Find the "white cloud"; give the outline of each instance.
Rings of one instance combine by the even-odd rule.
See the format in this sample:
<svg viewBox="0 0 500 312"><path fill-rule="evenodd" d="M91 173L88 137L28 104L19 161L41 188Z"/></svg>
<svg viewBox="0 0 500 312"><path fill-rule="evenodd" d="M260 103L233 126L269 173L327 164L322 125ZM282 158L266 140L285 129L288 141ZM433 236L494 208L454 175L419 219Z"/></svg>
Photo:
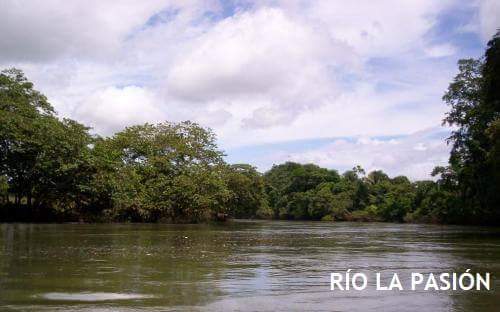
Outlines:
<svg viewBox="0 0 500 312"><path fill-rule="evenodd" d="M16 42L13 54L3 54L7 59L14 54L34 61L21 63L50 96L64 115L74 117L75 107L105 87L142 84L159 95L161 110L168 110L172 119L185 118L204 121L210 119L224 142L241 142L250 134L254 140L282 140L281 133L289 135L288 140L318 135L311 127L318 119L322 124L321 136L352 134L352 130L345 121L354 119L359 122L358 134L380 129L372 112L379 112L390 103L395 106L395 95L362 91L367 84L371 90L384 78L381 72L373 73L366 62L375 57L393 57L403 64L425 48L423 36L432 26L443 4L432 1L411 1L394 11L394 2L384 1L375 5L371 0L356 4L328 2L308 2L256 3L253 8L219 20L209 18L207 12L217 12L217 5L195 1L184 4L156 1L144 5L131 1L125 1L116 6L105 2L91 3L74 1L69 4L65 2L47 2L39 12L36 5L28 5L22 12L13 2L4 4L8 31L0 36L0 42L12 43L12 36L24 38L20 42L39 47L53 47L49 63L37 64L38 56L31 55L32 50ZM415 122L408 122L408 113L394 111L394 116L404 128L394 128L391 132L416 131ZM400 87L422 88L416 78L406 77L408 81ZM422 72L423 65L416 63L403 74ZM229 112L220 118L205 118L208 112ZM155 13L163 21L145 24ZM42 15L50 16L56 22L46 22ZM102 124L99 128L112 128L116 125ZM432 53L444 54L435 48L431 48ZM32 20L24 27L23 18ZM446 77L447 72L441 71L440 76ZM344 81L351 75L352 82ZM110 57L102 59L102 53Z"/></svg>
<svg viewBox="0 0 500 312"><path fill-rule="evenodd" d="M438 128L418 132L411 135L389 140L374 139L369 137L359 137L353 141L345 140L336 140L332 143L320 148L300 153L289 155L288 160L304 163L312 162L326 167L348 169L356 165L360 165L368 171L377 170L383 170L392 176L399 175L406 175L415 180L429 178L430 173L435 166L448 164L449 148L445 143L446 133Z"/></svg>
<svg viewBox="0 0 500 312"><path fill-rule="evenodd" d="M448 43L444 44L431 46L425 49L425 53L430 57L434 58L445 57L453 55L456 53L456 47Z"/></svg>
<svg viewBox="0 0 500 312"><path fill-rule="evenodd" d="M243 124L248 127L270 127L292 120L305 109L322 105L325 98L332 97L337 93L334 74L328 69L337 66L344 66L353 62L352 52L345 44L329 38L327 34L306 24L294 21L282 10L275 8L262 8L255 11L240 13L222 21L183 47L186 52L181 54L170 70L168 80L168 87L173 94L185 99L200 102L215 99L229 100L233 105L244 106L250 101L256 101L258 97L267 96L266 106L257 108L251 115L243 118Z"/></svg>
<svg viewBox="0 0 500 312"><path fill-rule="evenodd" d="M196 97L200 99L237 94L258 94L267 93L275 89L284 89L284 85L296 86L300 73L323 77L325 68L338 63L342 64L347 57L342 52L350 52L345 46L330 39L306 25L293 21L280 9L263 8L255 12L242 13L221 21L187 46L187 51L178 58L170 71L169 84L172 91L188 98Z"/></svg>
<svg viewBox="0 0 500 312"><path fill-rule="evenodd" d="M231 113L226 110L222 109L215 109L213 110L207 110L202 113L204 114L199 114L199 116L195 118L195 121L199 122L201 125L211 127L215 127L220 126L224 124L231 119L232 115Z"/></svg>
<svg viewBox="0 0 500 312"><path fill-rule="evenodd" d="M444 9L449 6L452 1L412 0L402 2L398 1L385 0L379 1L364 0L351 2L339 1L316 1L306 10L311 19L318 20L326 27L334 38L344 40L356 50L360 55L371 57L380 57L404 53L423 45L423 37L436 22L438 14Z"/></svg>
<svg viewBox="0 0 500 312"><path fill-rule="evenodd" d="M99 91L87 98L84 102L79 105L74 114L80 120L93 127L98 133L111 134L122 129L126 126L150 122L158 122L166 120L166 114L160 110L158 100L152 92L146 89L135 86L129 86L122 88L110 87Z"/></svg>
<svg viewBox="0 0 500 312"><path fill-rule="evenodd" d="M214 128L224 148L247 145L341 136L372 137L382 135L405 135L440 124L446 106L441 101L442 94L456 70L451 58L463 57L460 44L433 34L444 12L460 4L453 0L366 1L259 1L235 10L235 14L228 16L218 1L185 1L157 0L142 2L127 0L118 2L49 0L42 3L7 0L0 2L0 62L4 66L20 66L54 104L61 115L87 122L103 133L110 133L132 123L190 119ZM471 6L477 6L476 30L487 38L498 23L498 1L485 0ZM428 142L416 142L410 148L418 153L433 151ZM442 32L455 33L453 29L438 29Z"/></svg>
<svg viewBox="0 0 500 312"><path fill-rule="evenodd" d="M496 0L481 0L479 6L479 31L484 41L489 41L495 32L500 29L500 1Z"/></svg>
<svg viewBox="0 0 500 312"><path fill-rule="evenodd" d="M52 60L62 56L81 57L97 57L108 56L117 52L129 32L146 22L149 17L166 5L165 1L157 0L139 2L130 0L120 1L100 1L96 0L82 1L47 0L42 2L34 1L29 2L12 0L0 1L0 28L3 32L0 36L0 62L16 60L27 61L41 61Z"/></svg>

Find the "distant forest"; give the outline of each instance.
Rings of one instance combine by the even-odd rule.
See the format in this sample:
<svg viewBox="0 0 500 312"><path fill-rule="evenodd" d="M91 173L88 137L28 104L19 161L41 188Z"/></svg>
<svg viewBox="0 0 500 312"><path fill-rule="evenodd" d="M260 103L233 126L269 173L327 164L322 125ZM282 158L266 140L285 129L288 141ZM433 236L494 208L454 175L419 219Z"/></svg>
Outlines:
<svg viewBox="0 0 500 312"><path fill-rule="evenodd" d="M458 61L458 73L443 96L443 100L451 108L442 121L454 129L448 141L452 148L448 166L435 168L432 173L436 180L411 182L406 176L390 177L382 171L365 172L359 165L343 173L310 164L287 163L276 165L263 174L248 164L227 164L211 130L191 122L133 125L107 138L90 134L90 128L70 119L60 119L45 96L36 90L19 69L8 69L0 72L0 221L41 222L81 221L86 222L203 222L226 217L284 219L296 220L421 222L475 224L500 224L500 32L489 41L484 57L477 59L466 59Z"/></svg>

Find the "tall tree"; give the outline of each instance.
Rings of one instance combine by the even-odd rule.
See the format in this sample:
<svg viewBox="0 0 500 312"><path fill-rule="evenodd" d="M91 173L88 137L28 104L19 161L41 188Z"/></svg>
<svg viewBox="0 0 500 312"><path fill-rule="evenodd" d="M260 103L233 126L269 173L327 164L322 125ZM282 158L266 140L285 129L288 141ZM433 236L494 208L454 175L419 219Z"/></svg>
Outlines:
<svg viewBox="0 0 500 312"><path fill-rule="evenodd" d="M490 41L483 60L468 59L459 61L459 72L449 87L443 99L451 108L444 119L444 123L456 127L448 141L452 143L452 149L450 157L450 171L458 182L458 193L462 204L463 218L475 222L488 222L492 220L491 216L498 216L500 204L498 194L500 190L497 170L498 156L494 151L498 143L497 127L500 110L500 37L498 32Z"/></svg>
<svg viewBox="0 0 500 312"><path fill-rule="evenodd" d="M491 216L500 223L500 30L494 35L493 39L489 41L485 56L483 71L483 90L482 95L485 106L485 114L488 121L488 126L486 133L488 142L486 154L488 178L489 182L486 187L486 197L485 201L487 206L486 214Z"/></svg>
<svg viewBox="0 0 500 312"><path fill-rule="evenodd" d="M267 197L265 191L265 185L263 176L253 166L246 164L234 164L229 167L226 176L226 182L231 194L228 204L230 213L233 217L240 218L267 217L271 217L271 212L268 205Z"/></svg>
<svg viewBox="0 0 500 312"><path fill-rule="evenodd" d="M88 169L87 163L89 152L89 144L93 141L88 132L88 128L70 119L59 120L55 115L53 108L44 96L33 88L33 84L29 82L21 71L16 69L10 69L0 72L0 175L6 175L10 191L15 194L15 201L18 207L23 199L29 208L39 209L45 207L68 209L76 208L82 201L82 190L88 175L83 168Z"/></svg>
<svg viewBox="0 0 500 312"><path fill-rule="evenodd" d="M151 221L166 220L176 222L195 222L212 218L218 212L226 212L229 193L224 180L225 164L222 158L223 154L216 147L214 133L192 122L172 123L166 122L155 125L148 124L129 127L106 140L99 140L94 149L95 161L102 173L96 174L93 185L98 194L110 194L111 210L108 211L113 218L136 221Z"/></svg>
<svg viewBox="0 0 500 312"><path fill-rule="evenodd" d="M16 204L20 203L21 199L25 196L29 197L34 186L34 175L37 158L40 152L40 146L33 138L43 127L47 120L55 117L53 108L42 94L33 89L33 84L27 80L22 71L15 69L8 69L0 72L0 174L7 176L10 182L10 189L15 195Z"/></svg>

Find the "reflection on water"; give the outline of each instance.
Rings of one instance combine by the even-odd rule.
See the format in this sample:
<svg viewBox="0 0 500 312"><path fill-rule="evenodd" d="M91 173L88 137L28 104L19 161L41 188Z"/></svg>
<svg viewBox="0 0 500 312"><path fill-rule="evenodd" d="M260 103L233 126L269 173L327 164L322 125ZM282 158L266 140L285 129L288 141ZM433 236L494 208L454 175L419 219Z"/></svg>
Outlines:
<svg viewBox="0 0 500 312"><path fill-rule="evenodd" d="M98 292L96 293L59 293L55 292L53 293L49 293L43 294L39 297L50 300L63 301L73 301L96 302L100 301L121 300L127 300L149 298L153 296L137 294L131 294L109 293Z"/></svg>
<svg viewBox="0 0 500 312"><path fill-rule="evenodd" d="M42 225L24 224L0 224L0 310L73 311L193 311L288 311L292 310L345 311L383 310L390 311L497 311L500 303L500 283L496 277L500 275L500 229L450 226L368 223L329 223L317 222L242 221L218 225L76 224ZM429 291L375 291L374 279L369 279L369 285L365 291L330 291L329 276L330 272L344 272L349 268L374 276L375 272L398 273L403 279L412 272L462 272L468 268L476 272L492 272L492 291Z"/></svg>

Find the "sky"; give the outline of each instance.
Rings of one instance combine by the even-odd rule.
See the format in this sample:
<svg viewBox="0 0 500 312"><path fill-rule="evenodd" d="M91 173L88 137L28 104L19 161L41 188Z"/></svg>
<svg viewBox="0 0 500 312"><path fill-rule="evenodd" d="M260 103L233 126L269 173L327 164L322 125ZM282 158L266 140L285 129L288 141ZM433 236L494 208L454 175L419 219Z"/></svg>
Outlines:
<svg viewBox="0 0 500 312"><path fill-rule="evenodd" d="M367 171L380 169L392 176L404 174L413 179L428 179L434 166L447 164L449 148L445 141L451 129L440 125L448 108L441 98L457 71L456 63L460 58L481 57L488 41L500 25L500 0L450 0L268 1L194 1L149 0L145 1L61 0L28 1L2 0L0 4L0 68L19 67L52 104L60 116L72 118L91 126L93 133L108 136L130 125L149 122L192 120L212 129L229 163L251 163L262 171L285 161L310 162L342 172L360 164Z"/></svg>

